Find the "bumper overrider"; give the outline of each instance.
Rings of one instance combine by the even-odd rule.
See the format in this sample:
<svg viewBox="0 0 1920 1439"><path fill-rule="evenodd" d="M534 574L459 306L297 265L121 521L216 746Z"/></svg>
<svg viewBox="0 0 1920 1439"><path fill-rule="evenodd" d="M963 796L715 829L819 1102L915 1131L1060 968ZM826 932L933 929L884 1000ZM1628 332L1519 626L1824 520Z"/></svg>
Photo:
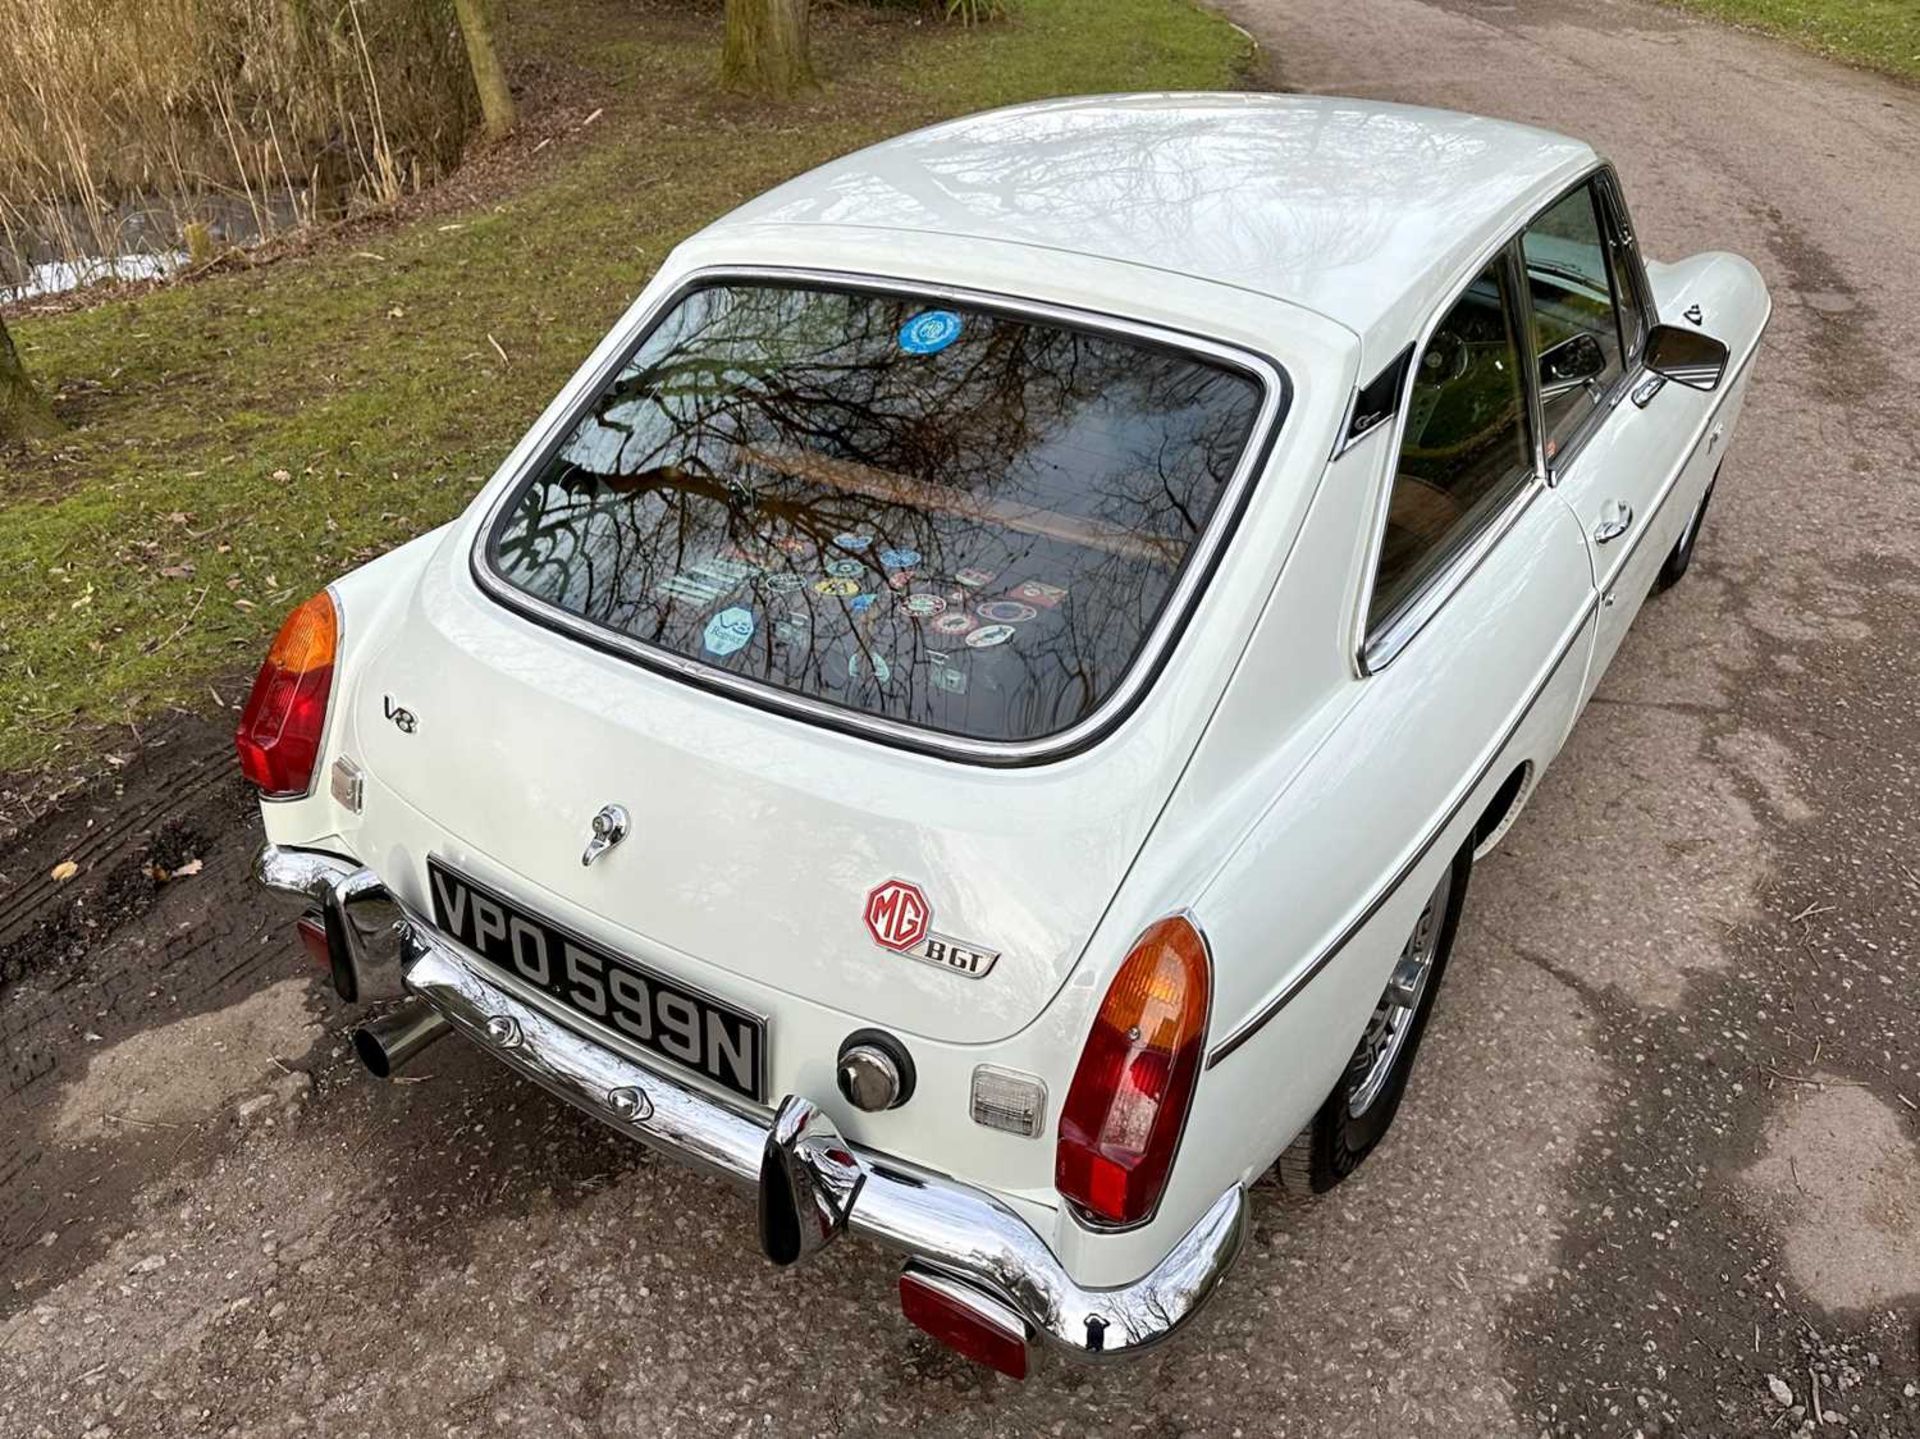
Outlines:
<svg viewBox="0 0 1920 1439"><path fill-rule="evenodd" d="M776 1264L803 1259L849 1228L904 1254L903 1284L930 1291L1023 1346L1042 1336L1053 1346L1084 1358L1131 1354L1166 1339L1204 1303L1229 1268L1245 1235L1247 1198L1240 1185L1227 1189L1152 1271L1127 1286L1097 1290L1076 1283L1040 1236L1008 1206L986 1191L947 1177L917 1172L843 1140L824 1111L803 1095L787 1095L771 1114L722 1100L592 1040L490 981L483 964L423 917L397 902L369 869L337 855L268 845L255 860L256 879L324 929L336 990L349 999L412 996L409 1005L356 1035L356 1046L375 1073L386 1074L452 1028L519 1073L625 1135L758 1192L761 1247Z"/></svg>

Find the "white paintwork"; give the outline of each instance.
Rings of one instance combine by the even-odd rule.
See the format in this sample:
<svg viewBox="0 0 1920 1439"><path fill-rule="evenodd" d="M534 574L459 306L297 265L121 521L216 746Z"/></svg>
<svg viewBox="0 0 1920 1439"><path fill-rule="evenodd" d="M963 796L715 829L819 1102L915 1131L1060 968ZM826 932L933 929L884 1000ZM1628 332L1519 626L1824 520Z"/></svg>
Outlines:
<svg viewBox="0 0 1920 1439"><path fill-rule="evenodd" d="M1528 217L1600 162L1584 144L1491 120L1349 100L1174 96L1065 101L976 117L889 142L784 185L683 244L460 520L339 581L345 650L327 746L368 770L364 813L341 813L327 796L264 806L270 840L352 852L418 907L431 852L580 931L769 1017L770 1096L810 1094L855 1142L999 1191L1051 1242L1081 1283L1118 1284L1145 1272L1228 1184L1257 1176L1321 1101L1370 1012L1416 910L1512 771L1550 762L1727 444L1768 302L1756 274L1731 256L1649 268L1663 314L1700 302L1741 372L1713 396L1669 386L1645 411L1623 403L1552 489L1537 480L1512 529L1391 665L1363 677L1354 650L1398 428L1388 424L1329 461L1354 385L1410 342ZM481 517L675 288L698 269L772 266L847 272L978 290L1164 326L1267 355L1292 381L1293 405L1229 550L1162 674L1127 721L1090 751L1027 769L990 769L918 755L751 709L558 637L488 599L468 570ZM1134 936L1157 916L1191 910L1216 956L1210 1050L1244 1026L1344 935L1339 954L1240 1048L1204 1072L1169 1192L1154 1221L1122 1235L1089 1233L1052 1191L1053 1127L1098 1000ZM938 927L1004 951L991 977L973 982L878 951L859 919L866 889L898 873L927 887ZM915 1101L897 1112L864 1115L839 1101L831 1069L842 1036L872 1022L906 1036L920 1075ZM969 1121L967 1082L979 1062L1040 1075L1050 1094L1046 1133L1029 1141ZM1630 485L1642 519L1621 565L1585 541L1598 507ZM578 863L592 813L614 799L634 812L635 836L589 870ZM420 716L410 737L382 719L387 695Z"/></svg>

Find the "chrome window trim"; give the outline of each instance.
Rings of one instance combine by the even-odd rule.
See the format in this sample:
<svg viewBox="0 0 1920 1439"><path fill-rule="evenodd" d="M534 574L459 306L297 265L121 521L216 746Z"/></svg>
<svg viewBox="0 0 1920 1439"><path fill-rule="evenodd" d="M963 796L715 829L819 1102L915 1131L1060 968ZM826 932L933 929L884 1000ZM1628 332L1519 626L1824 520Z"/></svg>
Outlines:
<svg viewBox="0 0 1920 1439"><path fill-rule="evenodd" d="M1468 289L1493 262L1504 261L1513 286L1514 251L1523 226L1508 233L1476 257L1425 320L1416 339L1391 427L1382 424L1369 433L1388 432L1391 440L1384 479L1376 482L1375 511L1362 572L1363 583L1349 641L1356 678L1366 678L1388 665L1423 628L1474 571L1544 485L1536 383L1526 374L1532 344L1519 314L1515 316L1530 439L1533 467L1515 482L1512 494L1473 531L1455 541L1455 552L1377 625L1369 621L1400 454L1411 409L1411 396L1421 360L1440 322L1455 308ZM1514 292L1521 307L1526 305L1523 285Z"/></svg>
<svg viewBox="0 0 1920 1439"><path fill-rule="evenodd" d="M1099 741L1131 713L1163 668L1242 517L1256 478L1266 467L1291 408L1295 388L1285 367L1269 356L1217 338L1134 319L999 292L835 269L720 264L694 269L629 325L622 342L582 389L579 400L556 417L484 515L470 550L469 569L487 596L531 621L653 670L768 711L930 756L990 766L1021 766L1064 758ZM1248 376L1261 386L1261 403L1234 474L1188 554L1166 603L1117 684L1083 719L1056 734L1018 741L989 741L948 734L868 714L732 674L614 631L515 588L493 569L493 546L513 504L661 320L693 290L731 281L790 284L939 300L1070 328L1100 332L1212 360Z"/></svg>
<svg viewBox="0 0 1920 1439"><path fill-rule="evenodd" d="M1433 577L1371 631L1359 655L1364 674L1371 675L1386 667L1469 579L1545 490L1535 471L1515 481L1512 494L1471 529L1444 566Z"/></svg>
<svg viewBox="0 0 1920 1439"><path fill-rule="evenodd" d="M1621 242L1622 227L1615 202L1619 187L1611 165L1603 161L1534 212L1512 237L1528 321L1525 330L1530 359L1526 373L1537 419L1542 470L1550 487L1556 487L1566 469L1643 377L1644 328L1639 344L1630 351L1620 322L1623 308L1617 289L1613 263L1608 263L1608 282L1613 304L1615 329L1622 348L1622 374L1549 460L1545 454L1544 406L1538 395L1538 356L1533 354L1532 295L1525 273L1524 236L1542 217L1584 187L1592 188L1596 220L1602 231L1603 246L1610 256ZM1635 283L1650 302L1642 305L1636 297L1634 308L1644 319L1651 314L1650 288L1635 247Z"/></svg>

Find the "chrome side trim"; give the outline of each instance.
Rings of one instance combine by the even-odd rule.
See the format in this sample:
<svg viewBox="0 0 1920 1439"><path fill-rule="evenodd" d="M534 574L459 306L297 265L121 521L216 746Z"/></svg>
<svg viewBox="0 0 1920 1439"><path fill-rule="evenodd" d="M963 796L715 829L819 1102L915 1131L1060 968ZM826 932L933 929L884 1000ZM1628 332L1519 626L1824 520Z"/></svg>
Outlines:
<svg viewBox="0 0 1920 1439"><path fill-rule="evenodd" d="M1244 1021L1207 1056L1206 1069L1212 1069L1252 1038L1328 966L1388 901L1449 828L1490 773L1578 643L1599 601L1598 591L1591 591L1558 644L1554 657L1544 669L1495 743L1484 753L1470 780L1457 792L1439 821L1431 826L1403 858L1390 877L1386 879L1311 962L1295 973L1258 1011Z"/></svg>
<svg viewBox="0 0 1920 1439"><path fill-rule="evenodd" d="M996 1197L947 1177L909 1173L886 1156L848 1146L865 1177L852 1199L847 1226L933 1269L976 1286L1002 1301L1056 1346L1081 1358L1128 1354L1165 1340L1209 1298L1236 1256L1247 1225L1248 1198L1239 1184L1227 1189L1152 1271L1131 1284L1111 1289L1090 1289L1075 1282L1039 1235ZM749 1188L757 1186L772 1127L770 1118L718 1100L585 1038L495 987L458 945L411 913L401 930L407 989L432 1004L466 1037L520 1074L633 1139Z"/></svg>
<svg viewBox="0 0 1920 1439"><path fill-rule="evenodd" d="M529 620L654 670L776 713L934 756L993 766L1026 765L1066 756L1099 740L1133 709L1162 668L1241 518L1256 477L1265 468L1293 401L1292 381L1278 361L1236 345L1164 326L1020 297L910 279L806 268L721 265L695 270L636 321L620 348L584 390L581 401L558 417L482 519L470 552L470 571L486 595ZM619 634L516 588L494 571L493 544L511 507L662 318L693 289L731 280L759 281L931 298L1077 329L1098 331L1207 358L1248 375L1262 386L1262 404L1234 474L1207 524L1189 551L1160 615L1122 679L1090 715L1057 734L1020 742L992 742L944 734L787 692Z"/></svg>
<svg viewBox="0 0 1920 1439"><path fill-rule="evenodd" d="M1424 858L1486 778L1559 670L1602 598L1603 589L1597 586L1589 595L1570 630L1564 634L1554 658L1537 681L1495 746L1486 754L1468 785L1455 797L1441 821L1434 825L1386 883L1378 888L1362 908L1308 966L1291 979L1253 1015L1233 1031L1209 1055L1205 1067L1210 1070L1246 1042L1287 1005L1330 963L1387 901ZM1750 347L1699 426L1656 497L1647 523L1630 536L1611 574L1620 574L1653 526L1706 433L1718 417L1727 396L1737 388L1756 356L1773 312L1771 303Z"/></svg>

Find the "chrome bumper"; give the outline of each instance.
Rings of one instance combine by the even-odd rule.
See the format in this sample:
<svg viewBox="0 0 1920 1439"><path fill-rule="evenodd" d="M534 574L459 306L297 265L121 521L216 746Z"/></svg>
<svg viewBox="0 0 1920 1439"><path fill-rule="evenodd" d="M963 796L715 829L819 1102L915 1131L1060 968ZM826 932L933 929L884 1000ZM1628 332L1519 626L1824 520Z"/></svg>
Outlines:
<svg viewBox="0 0 1920 1439"><path fill-rule="evenodd" d="M1092 1289L1075 1282L1039 1235L1005 1204L983 1190L943 1177L908 1174L883 1156L847 1146L859 1171L845 1225L906 1255L912 1264L961 1280L1011 1308L1033 1332L1080 1357L1130 1354L1165 1339L1207 1300L1233 1261L1246 1230L1247 1198L1241 1186L1229 1187L1151 1272L1128 1286ZM736 1107L598 1044L488 981L483 965L417 915L405 912L398 923L398 964L405 990L425 1000L474 1043L521 1074L622 1133L748 1188L760 1189L778 1117ZM313 854L267 847L255 868L267 887L309 893ZM359 897L342 901L343 908L373 899L367 884L336 876L325 892ZM350 942L367 931L349 914L344 927ZM781 1114L811 1105L790 1097ZM360 958L370 963L376 946L364 946Z"/></svg>

